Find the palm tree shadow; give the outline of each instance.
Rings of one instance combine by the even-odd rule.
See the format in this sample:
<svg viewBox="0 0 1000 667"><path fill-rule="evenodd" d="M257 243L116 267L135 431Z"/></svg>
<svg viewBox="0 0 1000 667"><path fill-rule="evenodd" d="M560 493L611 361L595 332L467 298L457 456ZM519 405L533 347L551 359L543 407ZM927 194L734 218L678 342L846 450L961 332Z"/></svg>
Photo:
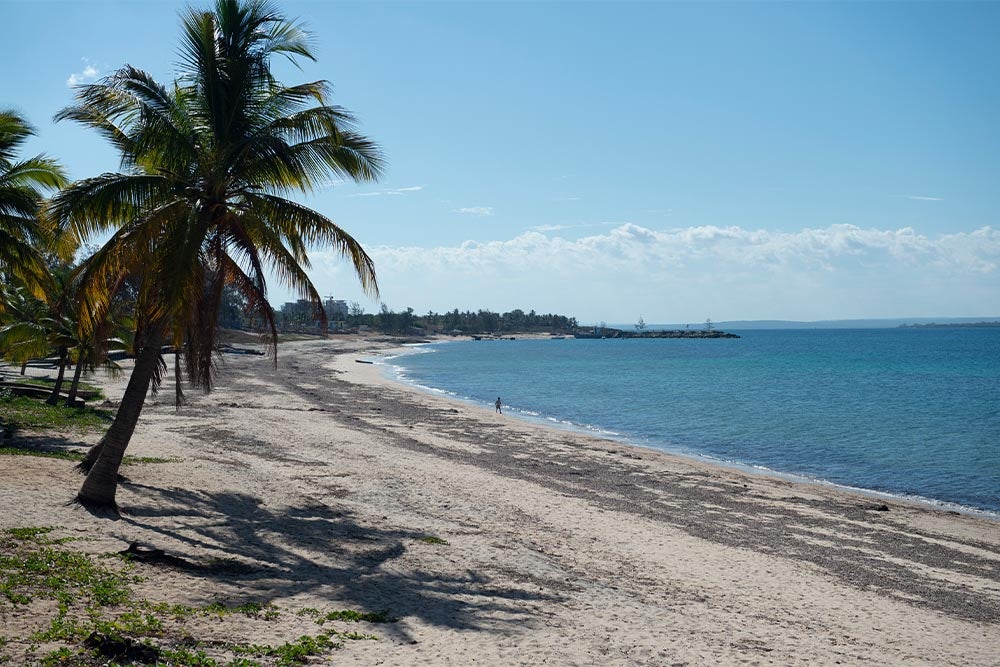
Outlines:
<svg viewBox="0 0 1000 667"><path fill-rule="evenodd" d="M488 629L505 634L531 621L531 602L564 599L555 591L535 590L491 581L488 576L469 570L459 576L392 566L392 562L404 555L408 548L448 548L417 541L423 535L407 530L359 525L351 512L316 503L272 512L256 498L240 492L214 492L159 488L130 483L126 486L143 494L130 500L129 510L122 521L164 537L164 543L155 545L169 551L169 540L216 554L214 559L185 568L192 576L219 583L239 583L241 591L254 601L268 602L306 593L330 598L368 612L389 609L394 617L414 617L432 625L458 629ZM408 641L406 631L395 624L380 631ZM181 526L176 519L187 517Z"/></svg>

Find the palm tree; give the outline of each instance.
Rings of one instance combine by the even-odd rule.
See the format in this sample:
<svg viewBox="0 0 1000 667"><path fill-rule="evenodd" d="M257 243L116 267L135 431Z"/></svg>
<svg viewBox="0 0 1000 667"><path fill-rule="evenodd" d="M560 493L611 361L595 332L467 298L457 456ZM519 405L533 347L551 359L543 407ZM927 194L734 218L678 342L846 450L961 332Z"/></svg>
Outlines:
<svg viewBox="0 0 1000 667"><path fill-rule="evenodd" d="M71 362L71 349L77 346L76 323L69 308L71 288L68 279L69 268L64 266L58 267L47 277L48 287L44 300L36 298L23 289L12 291L8 298L7 316L0 330L0 348L9 359L22 364L22 369L29 360L48 356L54 351L57 356L57 375L50 394L46 402L53 406L59 402L66 368Z"/></svg>
<svg viewBox="0 0 1000 667"><path fill-rule="evenodd" d="M334 178L374 181L383 169L379 147L354 129L354 118L342 108L328 104L329 86L324 80L287 87L276 80L270 70L271 56L313 59L306 33L263 0L218 0L212 12L189 10L183 14L179 75L171 87L162 86L146 73L128 65L101 81L78 89L75 104L56 115L96 129L121 152L122 173L109 173L74 183L54 197L52 211L61 228L72 228L83 238L112 231L110 240L81 266L82 325L93 327L93 315L107 308L107 286L129 274L137 281L137 357L124 397L76 500L89 507L114 507L118 469L151 385L155 388L160 373L161 343L183 344L188 377L206 390L211 389L218 309L225 286L235 287L245 298L249 308L270 329L272 353L276 353L275 317L266 297L266 271L314 303L322 318L321 296L306 274L308 246L336 247L352 264L364 290L378 295L373 262L357 241L327 217L287 198L291 193L307 193Z"/></svg>
<svg viewBox="0 0 1000 667"><path fill-rule="evenodd" d="M21 145L36 132L16 110L0 110L0 279L15 279L24 284L33 295L42 297L47 279L44 250L53 248L55 240L52 227L41 220L44 191L62 187L68 182L63 170L57 162L43 155L18 160L16 154ZM4 306L4 300L0 294L0 312Z"/></svg>
<svg viewBox="0 0 1000 667"><path fill-rule="evenodd" d="M47 316L46 303L32 294L21 285L0 285L0 303L4 304L5 309L0 313L0 357L20 365L21 375L25 374L27 364L30 360L46 356L51 351L47 339L39 340L36 335L26 336L17 333L10 334L10 327L21 327L24 322L32 326L41 326L41 321ZM30 339L31 343L26 342Z"/></svg>
<svg viewBox="0 0 1000 667"><path fill-rule="evenodd" d="M114 299L94 328L86 330L79 326L79 317L73 317L72 346L69 351L75 364L75 369L65 403L66 407L75 407L83 370L93 372L100 368L114 378L121 374L121 367L109 357L112 351L128 353L132 351L133 318L128 308L128 303L119 299ZM118 290L110 289L112 294ZM70 315L78 315L75 311Z"/></svg>
<svg viewBox="0 0 1000 667"><path fill-rule="evenodd" d="M72 281L72 268L62 264L50 266L49 284L45 299L38 299L22 287L0 287L7 304L6 312L0 317L0 356L22 365L22 376L28 360L44 358L55 352L58 358L58 374L46 403L56 405L60 400L67 366L74 362L75 368L65 404L68 408L75 405L83 370L95 371L99 366L113 375L120 373L120 367L109 359L109 351L131 351L131 317L128 300L116 299L92 329L85 331L79 326L79 304L74 298L75 285Z"/></svg>

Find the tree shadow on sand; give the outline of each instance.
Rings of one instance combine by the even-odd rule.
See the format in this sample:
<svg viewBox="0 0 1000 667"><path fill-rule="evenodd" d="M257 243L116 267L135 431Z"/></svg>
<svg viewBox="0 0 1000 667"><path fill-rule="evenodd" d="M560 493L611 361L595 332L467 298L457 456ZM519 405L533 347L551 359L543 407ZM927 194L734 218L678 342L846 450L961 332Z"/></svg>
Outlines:
<svg viewBox="0 0 1000 667"><path fill-rule="evenodd" d="M369 611L389 609L398 618L414 617L432 625L464 630L471 629L508 633L531 622L533 602L564 599L552 589L532 591L514 584L492 582L489 577L469 569L461 576L416 570L393 563L411 548L448 548L421 543L422 534L400 529L361 526L350 512L316 503L271 511L256 498L240 492L212 492L159 488L130 483L126 486L143 494L130 500L128 513L121 520L162 536L164 542L155 545L170 553L171 541L211 553L210 561L184 568L191 576L226 585L239 584L241 594L254 601L269 602L307 593ZM408 642L408 634L399 624L382 630ZM166 525L185 519L183 526Z"/></svg>
<svg viewBox="0 0 1000 667"><path fill-rule="evenodd" d="M27 431L14 431L13 434L0 439L0 447L6 450L11 450L5 453L16 455L42 456L75 460L83 456L82 450L90 445L82 442L77 438L70 438L59 435Z"/></svg>

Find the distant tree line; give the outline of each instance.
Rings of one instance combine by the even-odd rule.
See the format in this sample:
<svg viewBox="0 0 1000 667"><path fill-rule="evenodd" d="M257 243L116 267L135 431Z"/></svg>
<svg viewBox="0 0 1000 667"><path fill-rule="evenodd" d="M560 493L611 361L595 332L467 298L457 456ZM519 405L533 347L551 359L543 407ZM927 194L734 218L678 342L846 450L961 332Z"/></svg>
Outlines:
<svg viewBox="0 0 1000 667"><path fill-rule="evenodd" d="M503 313L494 312L486 309L461 311L457 308L449 312L441 313L430 311L423 315L417 314L411 306L399 312L382 303L378 312L368 314L360 303L351 301L346 314L330 317L330 329L357 329L362 327L388 334L447 333L482 334L498 334L520 332L571 332L579 326L576 318L558 314L529 312L518 309ZM241 296L236 290L225 290L219 314L220 325L228 328L257 329L259 324L249 317ZM313 313L290 305L275 313L275 320L279 330L294 331L316 329L320 324Z"/></svg>
<svg viewBox="0 0 1000 667"><path fill-rule="evenodd" d="M450 312L442 313L431 311L422 316L415 316L411 307L398 314L394 313L383 305L376 326L383 332L398 332L414 326L446 333L455 332L481 334L515 332L564 332L574 330L578 325L576 318L552 313L539 314L532 310L527 313L520 309L502 313L481 309L477 311L460 311L456 308Z"/></svg>

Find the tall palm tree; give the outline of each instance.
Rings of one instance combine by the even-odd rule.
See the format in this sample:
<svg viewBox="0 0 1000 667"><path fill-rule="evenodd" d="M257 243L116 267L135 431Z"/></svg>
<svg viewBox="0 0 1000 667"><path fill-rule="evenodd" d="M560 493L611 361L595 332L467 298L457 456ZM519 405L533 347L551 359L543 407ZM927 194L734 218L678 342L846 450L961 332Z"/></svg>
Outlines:
<svg viewBox="0 0 1000 667"><path fill-rule="evenodd" d="M83 238L112 231L110 240L81 266L82 325L93 326L91 316L107 308L107 286L130 274L138 281L136 360L123 400L76 500L92 507L114 507L118 469L149 389L159 374L162 343L183 344L189 378L207 390L211 388L217 317L223 289L228 284L243 293L250 309L270 327L272 352L277 351L274 313L266 298L266 271L311 300L322 317L321 296L306 274L308 246L334 247L349 259L365 291L378 294L373 262L356 240L327 217L287 198L291 193L307 193L334 178L374 181L383 169L379 147L354 129L354 118L342 108L328 104L329 86L325 80L285 87L273 77L270 66L271 56L313 59L307 33L263 0L218 0L212 12L189 10L183 14L179 74L172 86L162 86L145 72L127 65L105 79L79 89L75 104L56 115L96 129L121 152L122 173L109 173L74 183L53 198L52 213L63 228L72 228Z"/></svg>
<svg viewBox="0 0 1000 667"><path fill-rule="evenodd" d="M32 294L39 297L43 296L47 275L43 251L52 248L56 240L51 227L40 219L44 192L62 187L68 182L62 167L55 161L43 155L17 160L17 151L28 138L34 134L34 130L20 114L10 109L0 110L0 279L16 279L26 286ZM0 311L5 304L0 294Z"/></svg>

